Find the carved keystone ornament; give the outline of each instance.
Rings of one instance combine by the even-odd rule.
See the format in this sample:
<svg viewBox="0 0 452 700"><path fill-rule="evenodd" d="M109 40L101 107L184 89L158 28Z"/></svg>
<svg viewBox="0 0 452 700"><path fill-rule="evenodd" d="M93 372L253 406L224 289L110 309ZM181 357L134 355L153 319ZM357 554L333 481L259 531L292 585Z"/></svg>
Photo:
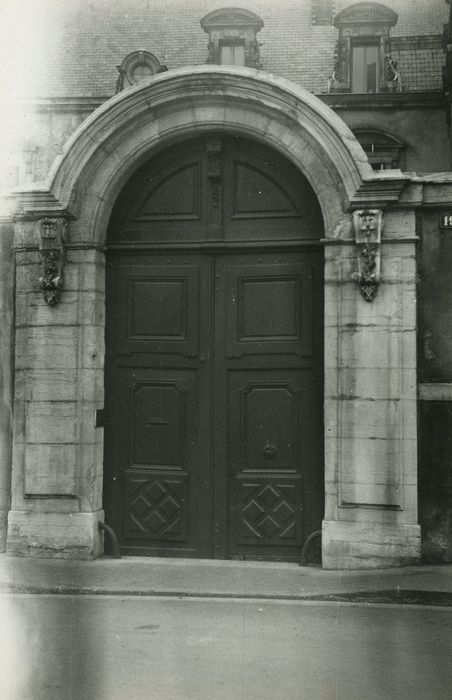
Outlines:
<svg viewBox="0 0 452 700"><path fill-rule="evenodd" d="M357 249L358 271L353 273L352 278L358 283L360 291L363 297L367 302L371 302L375 298L381 278L380 268L381 244L381 238L383 227L383 211L375 209L365 209L353 211L353 224Z"/></svg>
<svg viewBox="0 0 452 700"><path fill-rule="evenodd" d="M67 223L65 219L46 218L39 221L39 249L42 259L42 275L39 279L40 287L44 294L45 303L51 306L56 305L60 298L64 282L63 275L66 232Z"/></svg>

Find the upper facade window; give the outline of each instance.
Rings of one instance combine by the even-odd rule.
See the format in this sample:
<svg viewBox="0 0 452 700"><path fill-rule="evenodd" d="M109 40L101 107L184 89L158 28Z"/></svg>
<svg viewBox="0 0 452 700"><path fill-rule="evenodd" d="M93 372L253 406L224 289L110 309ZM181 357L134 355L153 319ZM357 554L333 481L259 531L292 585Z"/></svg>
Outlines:
<svg viewBox="0 0 452 700"><path fill-rule="evenodd" d="M147 51L134 51L126 56L120 65L116 66L119 73L116 86L116 94L125 88L133 86L142 80L146 79L157 73L163 72L167 70L166 65L161 64L157 57Z"/></svg>
<svg viewBox="0 0 452 700"><path fill-rule="evenodd" d="M397 168L402 167L402 154L405 146L402 142L391 135L385 132L379 130L361 129L354 129L354 133L366 154L373 169L378 170Z"/></svg>
<svg viewBox="0 0 452 700"><path fill-rule="evenodd" d="M389 55L389 43L390 29L396 24L398 16L394 11L380 4L374 3L358 3L347 8L334 17L334 24L339 30L339 38L336 51L334 70L331 83L331 91L359 93L375 93L400 89L395 63Z"/></svg>
<svg viewBox="0 0 452 700"><path fill-rule="evenodd" d="M260 69L259 45L255 34L263 27L263 21L255 14L247 10L235 8L222 8L209 13L201 21L201 26L209 36L208 53L207 63L229 65L245 66Z"/></svg>

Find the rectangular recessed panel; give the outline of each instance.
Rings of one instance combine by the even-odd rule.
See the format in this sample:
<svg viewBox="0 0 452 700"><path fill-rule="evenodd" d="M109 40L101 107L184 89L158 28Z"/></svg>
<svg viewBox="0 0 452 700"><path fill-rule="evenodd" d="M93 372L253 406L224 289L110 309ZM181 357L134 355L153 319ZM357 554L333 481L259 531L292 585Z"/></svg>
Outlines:
<svg viewBox="0 0 452 700"><path fill-rule="evenodd" d="M187 539L187 476L182 474L171 475L154 473L147 475L137 473L128 470L125 475L124 506L124 537L134 539L143 539L153 542L164 542Z"/></svg>
<svg viewBox="0 0 452 700"><path fill-rule="evenodd" d="M299 390L289 382L250 382L240 392L240 435L239 442L241 446L240 471L255 470L296 471L299 458Z"/></svg>
<svg viewBox="0 0 452 700"><path fill-rule="evenodd" d="M114 286L114 298L112 302L110 332L115 331L115 352L122 355L129 355L133 353L176 355L196 357L199 345L200 290L201 268L204 277L204 261L197 258L177 256L142 255L136 265L131 262L132 256L122 256L121 263L116 267L109 283Z"/></svg>
<svg viewBox="0 0 452 700"><path fill-rule="evenodd" d="M185 428L187 419L186 410L186 390L176 381L161 382L145 381L136 381L131 388L130 409L131 463L135 466L139 465L172 467L181 469L185 468L185 449L186 439Z"/></svg>
<svg viewBox="0 0 452 700"><path fill-rule="evenodd" d="M316 466L322 438L321 399L312 369L241 369L228 371L228 469L230 477L230 548L233 553L242 552L252 556L259 555L261 544L269 556L276 556L285 549L285 555L293 557L295 548L302 540L301 527L309 533L313 528L311 520L313 511L310 507L302 509L303 499L313 486L313 470ZM315 517L320 518L320 506L315 503ZM316 481L321 481L320 470Z"/></svg>
<svg viewBox="0 0 452 700"><path fill-rule="evenodd" d="M238 278L238 285L239 292L237 301L239 322L238 327L238 340L242 341L264 339L268 340L299 339L301 334L301 276L285 277L275 276L271 277Z"/></svg>
<svg viewBox="0 0 452 700"><path fill-rule="evenodd" d="M128 292L129 314L129 337L142 338L185 340L187 335L187 300L188 282L187 278L133 278L128 279L129 288Z"/></svg>
<svg viewBox="0 0 452 700"><path fill-rule="evenodd" d="M281 188L281 184L274 177L277 173L270 174L269 167L264 171L245 163L234 160L232 169L233 187L233 217L253 216L257 218L277 216L297 216L297 211L287 191Z"/></svg>
<svg viewBox="0 0 452 700"><path fill-rule="evenodd" d="M199 174L200 168L198 163L190 163L173 173L154 186L151 180L151 190L134 217L134 221L182 220L200 219L200 185Z"/></svg>
<svg viewBox="0 0 452 700"><path fill-rule="evenodd" d="M314 266L276 258L273 264L256 262L254 265L232 262L228 271L227 316L227 354L229 358L240 357L247 355L288 354L303 357L311 357L313 352L314 296L313 292L315 272Z"/></svg>
<svg viewBox="0 0 452 700"><path fill-rule="evenodd" d="M236 488L237 496L236 538L237 544L248 545L286 546L301 545L302 538L301 495L302 483L300 479L285 480L275 479L241 479Z"/></svg>

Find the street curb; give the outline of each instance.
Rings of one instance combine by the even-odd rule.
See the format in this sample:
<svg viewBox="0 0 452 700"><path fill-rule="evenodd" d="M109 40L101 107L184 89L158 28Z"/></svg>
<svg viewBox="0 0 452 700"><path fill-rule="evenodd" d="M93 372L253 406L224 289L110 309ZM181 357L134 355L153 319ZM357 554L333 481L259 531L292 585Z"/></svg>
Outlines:
<svg viewBox="0 0 452 700"><path fill-rule="evenodd" d="M214 592L192 591L183 590L179 591L159 589L134 590L128 589L110 589L103 587L40 586L28 586L6 585L2 584L0 588L0 594L8 593L28 595L110 596L132 597L160 597L183 598L227 599L280 600L284 601L329 602L405 605L416 605L438 607L452 607L452 592L396 589L336 593L316 594L284 594L272 593Z"/></svg>

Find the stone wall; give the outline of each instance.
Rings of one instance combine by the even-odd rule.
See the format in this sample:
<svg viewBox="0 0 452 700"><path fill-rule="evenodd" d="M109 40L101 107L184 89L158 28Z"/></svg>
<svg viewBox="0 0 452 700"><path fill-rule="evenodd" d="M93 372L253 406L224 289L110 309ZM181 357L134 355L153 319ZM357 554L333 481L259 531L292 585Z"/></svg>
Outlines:
<svg viewBox="0 0 452 700"><path fill-rule="evenodd" d="M420 393L419 422L419 507L423 538L423 557L428 562L452 561L452 398L452 320L450 310L452 306L452 281L450 272L452 263L452 230L441 230L439 224L440 212L446 213L450 209L446 206L429 212L425 210L419 218L420 243L419 252L419 306L418 321L419 333L418 346Z"/></svg>
<svg viewBox="0 0 452 700"><path fill-rule="evenodd" d="M14 270L12 246L13 246L14 229L11 224L0 224L0 551L4 551L6 544L6 530L7 516L10 506L11 464L11 457L13 390L13 348L14 326Z"/></svg>
<svg viewBox="0 0 452 700"><path fill-rule="evenodd" d="M405 171L414 171L419 173L448 171L450 167L447 127L443 107L409 109L403 106L397 107L395 105L391 108L365 109L334 109L352 130L365 128L385 131L405 144L401 152L401 160L399 167Z"/></svg>

